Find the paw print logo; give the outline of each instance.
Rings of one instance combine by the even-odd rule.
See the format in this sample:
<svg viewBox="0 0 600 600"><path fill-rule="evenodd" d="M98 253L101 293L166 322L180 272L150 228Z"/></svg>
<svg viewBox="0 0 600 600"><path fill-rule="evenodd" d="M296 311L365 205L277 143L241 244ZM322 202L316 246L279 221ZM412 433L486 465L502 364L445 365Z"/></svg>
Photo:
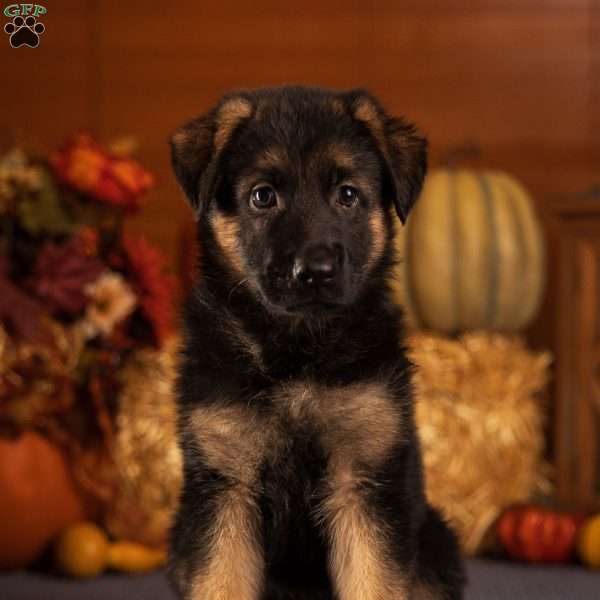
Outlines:
<svg viewBox="0 0 600 600"><path fill-rule="evenodd" d="M39 45L39 36L44 33L45 29L44 25L33 16L29 15L25 19L21 16L17 16L13 18L12 22L7 23L4 28L5 33L10 34L10 44L14 49L24 45L34 48Z"/></svg>

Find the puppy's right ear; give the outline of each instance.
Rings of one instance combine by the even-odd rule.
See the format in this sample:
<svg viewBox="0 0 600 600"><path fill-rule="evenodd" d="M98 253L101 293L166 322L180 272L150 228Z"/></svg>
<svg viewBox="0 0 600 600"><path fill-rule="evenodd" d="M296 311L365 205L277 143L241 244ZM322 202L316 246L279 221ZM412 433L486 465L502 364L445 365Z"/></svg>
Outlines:
<svg viewBox="0 0 600 600"><path fill-rule="evenodd" d="M213 152L214 124L214 111L183 124L170 138L171 160L174 173L192 208L199 215L204 208L202 199L200 195L200 181L210 165Z"/></svg>
<svg viewBox="0 0 600 600"><path fill-rule="evenodd" d="M216 188L219 158L236 128L246 119L252 115L253 109L251 102L245 97L237 94L223 98L219 104L209 112L186 123L172 135L170 141L172 166L177 179L198 219L206 211Z"/></svg>

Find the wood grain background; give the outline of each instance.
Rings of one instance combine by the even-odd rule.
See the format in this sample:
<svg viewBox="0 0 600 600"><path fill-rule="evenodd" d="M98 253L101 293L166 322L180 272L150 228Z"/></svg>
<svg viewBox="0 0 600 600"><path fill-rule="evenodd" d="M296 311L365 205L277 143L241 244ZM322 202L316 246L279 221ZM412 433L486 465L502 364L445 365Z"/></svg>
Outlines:
<svg viewBox="0 0 600 600"><path fill-rule="evenodd" d="M430 137L434 164L451 148L473 141L484 151L479 164L513 172L530 188L543 215L554 197L583 190L600 180L600 1L592 0L307 0L300 2L222 0L215 2L182 1L174 3L133 0L62 0L47 3L46 30L38 49L12 49L0 34L0 80L2 84L0 143L4 147L16 139L48 150L76 129L89 129L104 142L129 133L140 141L139 158L158 174L159 183L144 214L133 224L163 246L172 259L176 254L180 225L190 215L169 171L166 141L170 132L184 119L208 108L222 92L234 87L298 82L338 87L365 86L377 93L391 110L413 118ZM546 345L551 335L546 316L552 308L551 296L531 336L535 343Z"/></svg>

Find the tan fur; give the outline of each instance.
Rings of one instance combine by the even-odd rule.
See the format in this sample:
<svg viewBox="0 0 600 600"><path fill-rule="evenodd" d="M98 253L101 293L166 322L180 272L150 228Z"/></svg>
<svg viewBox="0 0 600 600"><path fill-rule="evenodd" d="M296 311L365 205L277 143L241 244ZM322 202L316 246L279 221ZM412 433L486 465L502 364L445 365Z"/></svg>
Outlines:
<svg viewBox="0 0 600 600"><path fill-rule="evenodd" d="M208 561L204 569L195 576L192 586L191 599L196 600L259 600L263 581L264 561L262 549L260 545L260 522L259 509L245 487L238 488L234 487L219 498L219 509L213 524ZM243 457L239 456L238 461Z"/></svg>
<svg viewBox="0 0 600 600"><path fill-rule="evenodd" d="M361 98L358 102L354 109L354 114L355 118L363 122L368 126L379 142L382 148L386 148L385 141L385 136L383 124L380 116L376 108L368 98Z"/></svg>
<svg viewBox="0 0 600 600"><path fill-rule="evenodd" d="M254 483L258 468L263 458L269 437L269 430L267 426L250 407L214 404L197 408L191 418L191 424L196 434L196 440L209 466L233 480L248 486Z"/></svg>
<svg viewBox="0 0 600 600"><path fill-rule="evenodd" d="M229 100L220 108L217 119L217 128L214 139L214 145L216 152L220 152L228 140L231 134L240 121L251 116L252 112L252 106L249 101L241 98L233 98Z"/></svg>
<svg viewBox="0 0 600 600"><path fill-rule="evenodd" d="M408 578L399 572L388 556L385 534L380 525L369 516L367 503L360 493L361 476L344 461L331 466L331 491L323 504L321 517L327 528L330 540L330 567L333 583L340 600L406 600L410 597Z"/></svg>
<svg viewBox="0 0 600 600"><path fill-rule="evenodd" d="M373 181L368 177L361 173L360 165L356 163L353 151L345 145L337 143L326 145L324 153L338 168L352 172L349 179L340 182L340 184L350 184L357 187L370 198L377 198L378 190L373 188ZM317 163L317 171L323 159L321 154L317 153L312 157Z"/></svg>
<svg viewBox="0 0 600 600"><path fill-rule="evenodd" d="M192 426L197 433L197 441L210 466L230 477L248 485L252 484L256 469L268 452L274 452L278 443L278 419L310 423L317 428L322 442L336 464L376 467L382 462L402 434L401 416L381 383L362 383L339 387L328 387L311 383L283 385L274 396L276 414L269 420L260 416L250 407L211 405L196 409L191 419Z"/></svg>
<svg viewBox="0 0 600 600"><path fill-rule="evenodd" d="M277 408L293 419L301 421L308 421L315 425L320 432L322 441L328 451L332 452L336 457L349 463L359 462L375 466L385 457L402 432L400 416L384 386L380 383L362 383L339 387L329 387L308 382L300 384L283 385L275 397Z"/></svg>
<svg viewBox="0 0 600 600"><path fill-rule="evenodd" d="M331 105L335 113L340 116L345 114L346 111L344 103L341 99L337 98L332 100Z"/></svg>
<svg viewBox="0 0 600 600"><path fill-rule="evenodd" d="M210 466L237 480L248 484L252 483L255 470L266 455L266 450L273 451L277 445L277 424L279 419L310 423L318 429L322 442L337 464L378 466L402 434L402 425L400 416L384 386L379 383L362 383L339 387L330 387L309 383L283 385L274 396L276 414L269 420L260 416L249 406L225 406L218 404L203 406L193 413L191 423L197 434L198 443Z"/></svg>
<svg viewBox="0 0 600 600"><path fill-rule="evenodd" d="M236 217L224 215L218 212L213 214L212 219L212 227L216 240L224 255L234 269L241 275L244 271L244 263L240 246L240 224Z"/></svg>
<svg viewBox="0 0 600 600"><path fill-rule="evenodd" d="M350 170L356 166L354 156L350 148L344 145L337 143L331 143L326 148L326 154L334 161L337 166Z"/></svg>
<svg viewBox="0 0 600 600"><path fill-rule="evenodd" d="M383 211L378 207L373 209L369 218L369 226L371 234L371 243L367 265L370 270L377 264L384 252L386 241L386 230Z"/></svg>
<svg viewBox="0 0 600 600"><path fill-rule="evenodd" d="M274 169L284 171L288 165L288 159L286 151L282 148L276 146L265 149L258 157L255 163L255 167L259 169L269 170Z"/></svg>
<svg viewBox="0 0 600 600"><path fill-rule="evenodd" d="M173 144L177 148L183 148L191 141L191 137L190 133L187 128L181 128L174 133L171 139Z"/></svg>
<svg viewBox="0 0 600 600"><path fill-rule="evenodd" d="M264 370L264 364L261 346L253 336L247 332L240 320L231 313L227 313L225 327L230 337L232 344L248 357L252 360L252 361L259 369Z"/></svg>

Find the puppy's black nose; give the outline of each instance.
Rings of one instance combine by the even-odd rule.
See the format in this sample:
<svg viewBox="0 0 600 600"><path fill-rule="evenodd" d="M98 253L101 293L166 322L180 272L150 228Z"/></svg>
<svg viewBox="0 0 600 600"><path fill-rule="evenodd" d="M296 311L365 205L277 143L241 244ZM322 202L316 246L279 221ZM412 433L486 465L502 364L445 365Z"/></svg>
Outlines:
<svg viewBox="0 0 600 600"><path fill-rule="evenodd" d="M306 247L302 253L295 259L293 267L293 278L298 282L302 284L311 286L326 283L333 280L339 272L343 264L344 257L342 248L337 245L316 244Z"/></svg>

